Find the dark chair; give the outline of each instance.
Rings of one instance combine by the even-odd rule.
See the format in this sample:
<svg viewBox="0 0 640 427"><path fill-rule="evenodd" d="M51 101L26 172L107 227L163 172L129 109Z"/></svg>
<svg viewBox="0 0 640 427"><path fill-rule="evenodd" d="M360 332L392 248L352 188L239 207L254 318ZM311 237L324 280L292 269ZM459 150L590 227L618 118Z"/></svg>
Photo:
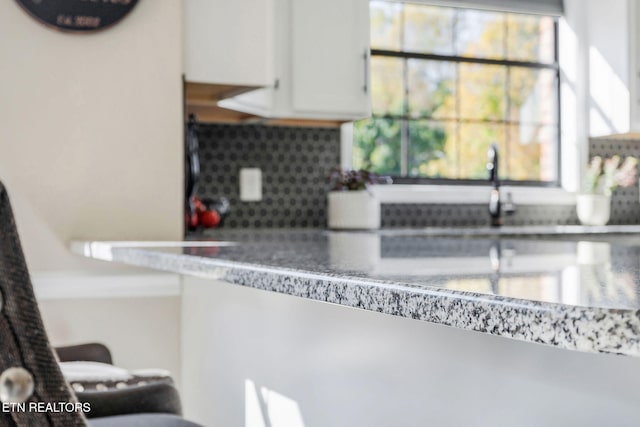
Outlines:
<svg viewBox="0 0 640 427"><path fill-rule="evenodd" d="M98 343L86 343L77 345L57 347L55 349L59 362L76 361L91 361L109 364L113 364L112 356L110 350L105 345Z"/></svg>
<svg viewBox="0 0 640 427"><path fill-rule="evenodd" d="M99 343L87 343L83 344L55 348L63 373L80 403L90 403L92 410L84 416L90 418L138 413L160 413L181 415L182 411L179 395L170 376L147 372L143 375L136 371L127 373L128 377L124 379L109 377L109 369L113 363L110 350L104 345ZM91 373L88 377L75 375L73 380L65 376L66 362L90 363L93 371L101 372L100 379L93 378ZM106 367L108 372L103 372Z"/></svg>
<svg viewBox="0 0 640 427"><path fill-rule="evenodd" d="M149 414L143 413L95 418L87 421L83 413L69 409L81 405L65 380L58 365L54 351L48 340L33 291L9 201L4 187L0 182L0 400L5 406L13 404L11 411L0 411L0 425L10 427L71 427L80 426L111 427L198 427L174 414ZM119 398L127 402L126 406L146 410L145 399L148 395L142 385L118 391ZM177 392L171 396L164 396L171 406L172 399L177 399ZM117 408L123 401L111 400L113 406Z"/></svg>

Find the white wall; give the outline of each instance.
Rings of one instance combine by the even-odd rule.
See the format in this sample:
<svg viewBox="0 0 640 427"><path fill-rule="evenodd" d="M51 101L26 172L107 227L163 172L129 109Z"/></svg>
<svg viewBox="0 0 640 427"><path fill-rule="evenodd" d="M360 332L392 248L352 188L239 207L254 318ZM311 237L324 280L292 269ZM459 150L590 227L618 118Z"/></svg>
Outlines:
<svg viewBox="0 0 640 427"><path fill-rule="evenodd" d="M14 1L0 1L0 177L9 189L30 268L35 271L106 270L114 267L82 259L68 253L66 246L69 239L181 239L183 182L181 62L181 2L173 0L143 0L120 24L106 31L91 35L74 35L57 32L42 26L24 13Z"/></svg>
<svg viewBox="0 0 640 427"><path fill-rule="evenodd" d="M208 426L280 427L355 426L510 426L636 426L640 423L638 379L640 368L637 358L602 354L589 354L561 349L320 302L187 276L184 282L182 302L182 392L185 416Z"/></svg>
<svg viewBox="0 0 640 427"><path fill-rule="evenodd" d="M578 191L581 183L582 166L587 160L588 135L589 129L588 102L589 98L588 83L588 63L587 59L588 45L587 35L588 31L587 14L582 0L565 0L565 16L559 20L559 61L561 73L561 87L560 91L561 107L561 181L564 188L569 191Z"/></svg>
<svg viewBox="0 0 640 427"><path fill-rule="evenodd" d="M626 132L630 129L630 105L629 76L630 68L629 55L630 51L629 38L629 0L590 0L587 9L587 23L589 78L589 127L591 136L598 136Z"/></svg>
<svg viewBox="0 0 640 427"><path fill-rule="evenodd" d="M634 80L630 72L634 59L629 33L634 30L630 22L632 0L565 0L565 14L559 25L559 37L561 81L562 170L563 187L571 191L578 191L581 181L582 171L588 160L588 137L625 133L632 130L632 120L631 96Z"/></svg>
<svg viewBox="0 0 640 427"><path fill-rule="evenodd" d="M180 359L180 296L150 296L142 297L118 296L113 298L40 299L39 303L43 319L53 344L58 346L62 345L92 342L106 343L112 352L114 363L121 368L132 369L158 368L169 370L177 386L181 384Z"/></svg>
<svg viewBox="0 0 640 427"><path fill-rule="evenodd" d="M96 275L91 272L86 274L71 274L67 272L37 273L33 276L35 292L50 340L56 346L88 342L103 342L111 349L116 365L127 369L160 368L170 370L178 387L180 383L180 335L181 313L180 303L181 283L178 275L145 271L141 274L134 272L123 274Z"/></svg>
<svg viewBox="0 0 640 427"><path fill-rule="evenodd" d="M638 48L633 41L635 34L635 0L565 0L565 15L560 24L560 60L566 84L562 91L563 107L563 144L566 140L567 132L573 132L586 141L586 137L624 133L634 130L632 120L632 95L637 77L633 71L635 58L635 52ZM570 142L574 135L568 135ZM587 133L582 135L584 129Z"/></svg>

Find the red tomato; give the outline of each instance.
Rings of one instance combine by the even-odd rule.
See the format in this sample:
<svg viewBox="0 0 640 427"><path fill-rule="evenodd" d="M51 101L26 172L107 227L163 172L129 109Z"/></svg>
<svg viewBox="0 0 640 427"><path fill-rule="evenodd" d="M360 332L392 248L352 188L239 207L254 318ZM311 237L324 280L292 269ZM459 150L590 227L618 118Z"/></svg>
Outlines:
<svg viewBox="0 0 640 427"><path fill-rule="evenodd" d="M189 220L189 225L191 228L195 228L197 227L199 223L199 219L198 215L194 213L195 214L192 214L190 219Z"/></svg>
<svg viewBox="0 0 640 427"><path fill-rule="evenodd" d="M199 214L199 218L200 222L204 227L209 228L216 227L219 223L221 218L218 212L213 210L207 210Z"/></svg>
<svg viewBox="0 0 640 427"><path fill-rule="evenodd" d="M202 202L200 199L194 197L193 200L193 204L197 213L199 214L204 212L205 210L206 212L206 207Z"/></svg>

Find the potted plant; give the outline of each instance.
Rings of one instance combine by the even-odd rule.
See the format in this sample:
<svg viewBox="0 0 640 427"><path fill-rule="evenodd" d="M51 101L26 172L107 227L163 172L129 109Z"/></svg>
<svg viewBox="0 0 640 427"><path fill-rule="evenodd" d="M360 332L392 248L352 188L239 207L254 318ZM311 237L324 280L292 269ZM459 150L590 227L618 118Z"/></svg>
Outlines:
<svg viewBox="0 0 640 427"><path fill-rule="evenodd" d="M370 191L369 186L375 184L390 183L391 179L387 177L381 177L371 172L364 170L351 170L335 169L329 177L330 185L330 191L328 195L328 226L332 229L376 229L380 227L380 203L374 193Z"/></svg>
<svg viewBox="0 0 640 427"><path fill-rule="evenodd" d="M610 215L611 196L616 187L628 187L635 184L638 160L630 155L622 163L621 156L615 155L610 158L603 159L599 156L593 157L587 169L585 179L584 192L578 195L576 201L576 207L578 218L583 225L590 225L599 226L604 225L609 221Z"/></svg>

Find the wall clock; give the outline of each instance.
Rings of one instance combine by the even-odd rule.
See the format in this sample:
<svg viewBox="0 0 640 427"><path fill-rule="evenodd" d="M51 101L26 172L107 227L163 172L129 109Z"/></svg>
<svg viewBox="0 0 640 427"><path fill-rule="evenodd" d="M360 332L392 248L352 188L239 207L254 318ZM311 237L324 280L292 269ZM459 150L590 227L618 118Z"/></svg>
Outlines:
<svg viewBox="0 0 640 427"><path fill-rule="evenodd" d="M31 16L46 26L66 32L81 33L89 33L105 29L114 25L124 18L137 4L139 0L16 0L19 5Z"/></svg>

